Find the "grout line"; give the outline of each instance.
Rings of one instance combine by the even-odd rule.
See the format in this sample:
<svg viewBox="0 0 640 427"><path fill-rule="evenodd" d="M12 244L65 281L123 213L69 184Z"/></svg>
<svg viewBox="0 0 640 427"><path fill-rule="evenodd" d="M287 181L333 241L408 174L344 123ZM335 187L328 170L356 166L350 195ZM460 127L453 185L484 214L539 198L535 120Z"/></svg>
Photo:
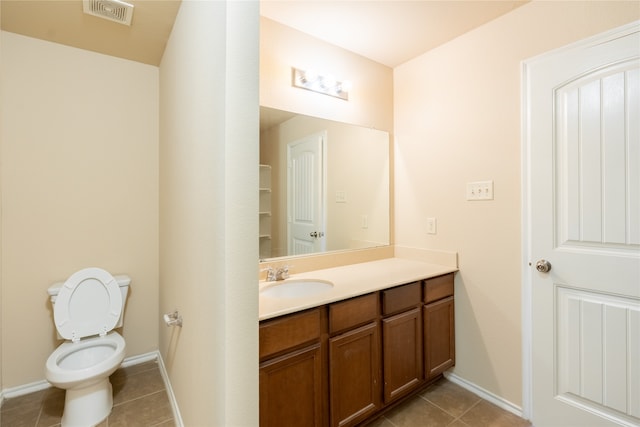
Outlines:
<svg viewBox="0 0 640 427"><path fill-rule="evenodd" d="M394 427L399 427L398 425L393 422L387 417L383 415L383 418L387 421Z"/></svg>
<svg viewBox="0 0 640 427"><path fill-rule="evenodd" d="M40 421L41 415L42 417L42 412L44 408L44 398L40 405L38 415L36 418L35 426L33 427L38 427Z"/></svg>
<svg viewBox="0 0 640 427"><path fill-rule="evenodd" d="M483 399L479 396L475 396L477 400L459 415L457 416L449 412L445 409L440 406L433 401L429 399L427 395L432 386L429 386L424 392L418 395L421 398L435 407L447 414L453 417L453 420L448 424L450 425L458 421L462 422L463 424L467 425L461 418L468 412L480 403ZM453 384L455 383L449 382Z"/></svg>
<svg viewBox="0 0 640 427"><path fill-rule="evenodd" d="M478 398L478 401L477 401L472 405L458 417L457 416L456 420L459 420L464 423L461 419L464 415L470 411L484 400L482 398Z"/></svg>
<svg viewBox="0 0 640 427"><path fill-rule="evenodd" d="M148 397L161 392L166 392L166 390L165 389L161 389L153 392L148 393L144 395L135 396L134 398L113 405L114 409L117 406L121 406L121 405L136 401L137 400Z"/></svg>
<svg viewBox="0 0 640 427"><path fill-rule="evenodd" d="M172 421L174 420L173 417L171 417L150 426L148 427L155 427L167 422L168 421Z"/></svg>

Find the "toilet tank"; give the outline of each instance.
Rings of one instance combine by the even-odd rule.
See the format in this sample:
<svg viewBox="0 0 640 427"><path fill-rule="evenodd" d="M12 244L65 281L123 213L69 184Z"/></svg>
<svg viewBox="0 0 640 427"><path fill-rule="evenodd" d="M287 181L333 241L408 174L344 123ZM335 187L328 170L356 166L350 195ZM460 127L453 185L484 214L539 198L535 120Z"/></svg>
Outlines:
<svg viewBox="0 0 640 427"><path fill-rule="evenodd" d="M131 279L128 275L113 275L114 279L118 282L122 296L123 309L122 309L120 317L117 324L116 324L115 328L119 328L123 326L124 309ZM47 291L50 297L51 302L54 306L60 289L64 284L66 282L57 282L50 286Z"/></svg>

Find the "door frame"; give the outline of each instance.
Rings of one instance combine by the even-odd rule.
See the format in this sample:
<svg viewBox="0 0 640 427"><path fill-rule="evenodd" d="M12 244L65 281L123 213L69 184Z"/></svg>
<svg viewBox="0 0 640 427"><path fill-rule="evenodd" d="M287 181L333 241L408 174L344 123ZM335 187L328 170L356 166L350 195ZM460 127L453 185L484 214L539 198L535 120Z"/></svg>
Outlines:
<svg viewBox="0 0 640 427"><path fill-rule="evenodd" d="M560 55L564 52L576 49L583 49L615 39L638 31L639 20L624 25L595 35L522 61L521 68L521 213L521 238L522 242L521 251L522 256L521 269L522 295L521 299L522 309L522 399L522 416L526 419L531 419L533 408L533 390L532 386L533 364L532 358L533 342L532 301L532 283L533 271L531 255L531 244L532 240L531 227L531 214L532 210L531 191L531 142L529 136L530 129L529 114L529 104L530 100L527 96L527 86L530 77L529 64L542 58Z"/></svg>

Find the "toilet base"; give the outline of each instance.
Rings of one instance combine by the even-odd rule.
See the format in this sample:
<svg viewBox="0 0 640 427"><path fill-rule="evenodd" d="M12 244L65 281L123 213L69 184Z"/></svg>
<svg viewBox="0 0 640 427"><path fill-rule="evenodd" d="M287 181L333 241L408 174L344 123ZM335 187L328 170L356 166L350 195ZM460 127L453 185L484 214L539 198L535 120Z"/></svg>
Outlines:
<svg viewBox="0 0 640 427"><path fill-rule="evenodd" d="M63 414L61 422L61 427L82 427L95 426L104 420L111 412L113 404L112 386L108 377L101 380L86 387L70 389L66 390L65 402Z"/></svg>

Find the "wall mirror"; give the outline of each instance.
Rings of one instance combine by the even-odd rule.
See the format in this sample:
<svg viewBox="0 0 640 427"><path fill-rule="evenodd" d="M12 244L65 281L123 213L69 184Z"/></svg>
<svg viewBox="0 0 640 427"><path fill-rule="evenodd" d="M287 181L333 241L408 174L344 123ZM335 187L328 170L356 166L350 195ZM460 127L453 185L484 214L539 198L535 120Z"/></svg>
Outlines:
<svg viewBox="0 0 640 427"><path fill-rule="evenodd" d="M389 179L389 134L383 131L292 113L265 107L260 108L260 260L265 259L351 249L357 249L388 245L390 232Z"/></svg>

